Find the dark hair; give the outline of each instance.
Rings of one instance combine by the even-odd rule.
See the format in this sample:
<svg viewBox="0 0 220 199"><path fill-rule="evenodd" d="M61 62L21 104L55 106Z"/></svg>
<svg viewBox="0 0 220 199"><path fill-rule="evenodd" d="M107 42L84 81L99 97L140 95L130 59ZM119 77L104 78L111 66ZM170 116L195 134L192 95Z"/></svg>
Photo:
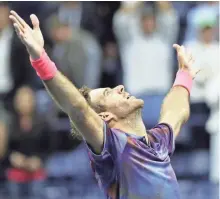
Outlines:
<svg viewBox="0 0 220 199"><path fill-rule="evenodd" d="M89 104L91 105L90 97L89 94L92 89L87 87L88 86L84 86L80 88L79 91Z"/></svg>
<svg viewBox="0 0 220 199"><path fill-rule="evenodd" d="M91 103L91 99L89 95L89 94L92 89L87 87L88 86L84 86L80 88L79 91L86 100L90 106L92 108L96 111L94 112L100 113L105 111L105 107L103 105L99 104L94 105L94 104Z"/></svg>

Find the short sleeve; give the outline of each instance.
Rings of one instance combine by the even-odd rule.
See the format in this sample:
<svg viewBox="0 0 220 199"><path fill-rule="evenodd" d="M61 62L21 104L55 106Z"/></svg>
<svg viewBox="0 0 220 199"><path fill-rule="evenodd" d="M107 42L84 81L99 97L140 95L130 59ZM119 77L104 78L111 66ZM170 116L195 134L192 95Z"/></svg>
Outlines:
<svg viewBox="0 0 220 199"><path fill-rule="evenodd" d="M161 123L157 125L154 128L150 129L148 133L150 137L150 143L154 150L161 154L171 156L173 153L175 149L175 140L172 128L171 126L165 123Z"/></svg>
<svg viewBox="0 0 220 199"><path fill-rule="evenodd" d="M114 144L113 133L111 129L106 125L108 124L104 124L104 131L103 129L104 135L104 144L102 152L98 155L94 153L89 145L85 142L87 146L89 156L91 163L92 168L95 174L95 177L98 182L99 186L107 190L111 184L115 181L116 177L116 158L117 154L115 145Z"/></svg>

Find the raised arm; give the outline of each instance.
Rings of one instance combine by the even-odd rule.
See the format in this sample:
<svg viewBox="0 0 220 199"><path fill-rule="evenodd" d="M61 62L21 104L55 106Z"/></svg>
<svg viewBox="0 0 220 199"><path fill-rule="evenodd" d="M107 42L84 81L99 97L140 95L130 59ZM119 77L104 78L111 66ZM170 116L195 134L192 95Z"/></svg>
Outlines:
<svg viewBox="0 0 220 199"><path fill-rule="evenodd" d="M157 1L155 2L158 10L157 21L158 32L161 36L161 37L165 39L168 44L171 45L178 39L179 25L179 19L177 14L172 4L172 2L168 1Z"/></svg>
<svg viewBox="0 0 220 199"><path fill-rule="evenodd" d="M172 128L174 132L174 135L177 136L182 126L187 120L189 117L190 113L189 98L189 94L187 90L184 87L178 86L172 88L165 98L161 109L160 123L165 123L169 124Z"/></svg>
<svg viewBox="0 0 220 199"><path fill-rule="evenodd" d="M85 99L74 85L61 73L57 72L55 76L52 79L44 81L44 84L50 94L54 100L69 117L76 126L86 140L92 147L96 152L100 152L102 148L103 138L103 122L99 116L88 104Z"/></svg>
<svg viewBox="0 0 220 199"><path fill-rule="evenodd" d="M138 2L140 1L134 2L129 2L125 1L127 2L121 2L121 5L119 9L115 14L113 18L113 30L116 36L120 46L120 48L125 48L127 44L128 43L133 39L136 37L138 37L140 33L140 29L139 25L140 19L139 13L140 9L139 9L143 4L143 2Z"/></svg>
<svg viewBox="0 0 220 199"><path fill-rule="evenodd" d="M20 39L27 49L31 58L31 62L33 67L36 71L38 75L43 81L45 86L53 98L61 108L70 118L74 123L76 127L82 134L86 140L97 153L101 152L102 147L103 143L103 122L99 116L93 110L88 104L84 98L75 86L63 75L58 71L54 63L50 59L47 55L43 48L44 42L39 25L38 19L35 15L31 15L31 19L33 26L32 30L21 17L15 12L11 11L10 19L12 20L17 34Z"/></svg>
<svg viewBox="0 0 220 199"><path fill-rule="evenodd" d="M177 136L182 126L188 119L190 115L190 105L189 100L190 96L190 92L192 85L192 81L195 76L198 72L200 70L194 69L192 68L193 60L191 55L186 52L184 46L174 45L174 48L176 48L178 56L179 68L174 85L173 87L165 98L161 109L161 114L159 122L161 123L165 123L169 124L172 128L174 132L175 136Z"/></svg>

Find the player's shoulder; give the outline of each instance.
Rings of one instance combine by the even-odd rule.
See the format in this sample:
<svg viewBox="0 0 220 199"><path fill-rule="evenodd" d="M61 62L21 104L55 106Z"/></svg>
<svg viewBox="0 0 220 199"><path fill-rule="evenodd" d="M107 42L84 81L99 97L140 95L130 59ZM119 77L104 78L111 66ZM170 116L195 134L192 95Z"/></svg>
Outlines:
<svg viewBox="0 0 220 199"><path fill-rule="evenodd" d="M163 140L169 141L167 140L172 140L174 139L174 135L172 127L169 124L165 123L160 123L158 124L152 128L148 130L147 131L147 132L149 139L150 142L159 142L159 143Z"/></svg>
<svg viewBox="0 0 220 199"><path fill-rule="evenodd" d="M165 123L160 123L153 127L152 129L148 130L148 135L149 141L151 146L157 150L161 151L166 154L172 155L175 149L175 139L172 127L169 124Z"/></svg>
<svg viewBox="0 0 220 199"><path fill-rule="evenodd" d="M150 132L156 132L154 131L159 132L168 133L173 132L173 130L171 126L167 123L159 123L152 128L147 131Z"/></svg>
<svg viewBox="0 0 220 199"><path fill-rule="evenodd" d="M125 142L127 139L127 133L120 130L121 129L110 128L108 129L107 130L107 135L110 134L111 134L111 135L115 142Z"/></svg>
<svg viewBox="0 0 220 199"><path fill-rule="evenodd" d="M110 128L106 123L105 125L106 139L110 142L111 142L113 147L116 147L117 150L122 151L124 148L127 142L127 136L125 132L124 134L124 132L120 130L115 128Z"/></svg>

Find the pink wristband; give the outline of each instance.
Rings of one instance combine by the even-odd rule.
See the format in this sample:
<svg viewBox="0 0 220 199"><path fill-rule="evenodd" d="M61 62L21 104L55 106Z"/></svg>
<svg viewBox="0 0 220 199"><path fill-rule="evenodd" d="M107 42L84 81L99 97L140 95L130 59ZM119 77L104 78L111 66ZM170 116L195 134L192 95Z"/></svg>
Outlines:
<svg viewBox="0 0 220 199"><path fill-rule="evenodd" d="M53 78L56 75L57 69L54 62L52 62L45 51L44 50L40 58L36 60L33 60L31 57L30 60L33 67L36 71L38 76L43 80L49 80Z"/></svg>
<svg viewBox="0 0 220 199"><path fill-rule="evenodd" d="M190 76L189 72L181 70L179 70L176 75L176 77L175 81L173 85L173 87L176 86L181 86L187 89L189 93L191 92L193 80L191 74Z"/></svg>

